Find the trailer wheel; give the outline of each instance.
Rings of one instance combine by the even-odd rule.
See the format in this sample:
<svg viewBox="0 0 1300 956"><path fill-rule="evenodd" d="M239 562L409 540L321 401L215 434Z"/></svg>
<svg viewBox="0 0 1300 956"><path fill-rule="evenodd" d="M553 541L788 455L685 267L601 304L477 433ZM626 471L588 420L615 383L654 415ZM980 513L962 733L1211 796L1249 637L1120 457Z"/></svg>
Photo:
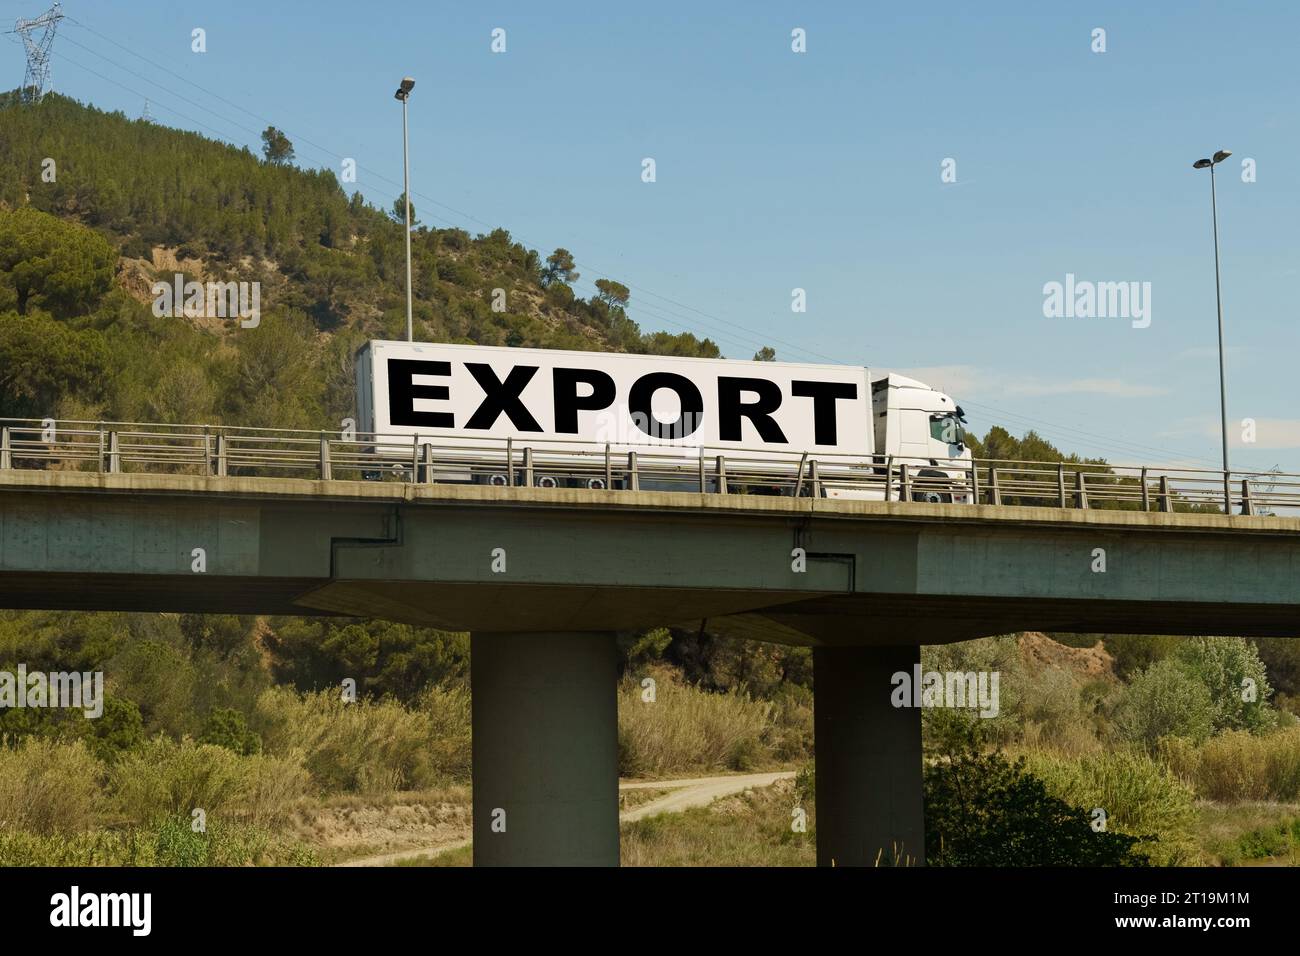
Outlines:
<svg viewBox="0 0 1300 956"><path fill-rule="evenodd" d="M927 488L912 491L912 501L936 504L941 503L952 503L953 497L950 493ZM924 469L917 473L919 478L933 478L948 479L949 476L939 471L928 469Z"/></svg>

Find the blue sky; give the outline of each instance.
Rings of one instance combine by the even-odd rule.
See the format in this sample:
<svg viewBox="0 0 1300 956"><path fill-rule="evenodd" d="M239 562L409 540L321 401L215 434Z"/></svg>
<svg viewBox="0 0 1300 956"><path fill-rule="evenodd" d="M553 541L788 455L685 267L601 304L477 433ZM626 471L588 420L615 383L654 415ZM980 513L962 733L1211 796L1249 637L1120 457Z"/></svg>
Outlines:
<svg viewBox="0 0 1300 956"><path fill-rule="evenodd" d="M1300 278L1300 69L1295 52L1300 8L1281 3L1145 5L943 4L791 3L697 4L376 4L70 0L53 56L56 90L137 117L147 95L154 119L256 148L268 122L288 131L301 165L334 167L352 156L361 168L355 188L385 207L401 192L400 108L391 93L404 73L418 80L411 102L412 195L421 221L483 232L500 225L543 254L564 245L579 261L581 296L604 274L632 287L631 314L646 329L689 330L716 339L727 356L746 358L765 343L789 361L831 361L910 370L957 397L978 433L999 422L1018 434L1032 427L1064 448L1121 463L1181 463L1210 469L1219 463L1219 407L1209 177L1190 163L1222 146L1235 153L1217 173L1228 361L1228 407L1234 468L1300 470L1300 415L1285 392L1300 345L1293 290ZM1044 285L1070 273L1082 281L1151 283L1150 326L1136 329L1127 318L1044 318ZM3 87L18 86L24 65L19 45L0 42ZM46 0L0 0L0 21L39 14ZM207 53L191 52L191 30L206 30ZM506 30L506 53L490 52L492 29ZM806 30L807 53L791 51L792 29ZM1242 418L1256 420L1256 442L1242 444ZM806 289L807 312L790 311L794 288ZM642 182L642 159L655 159L656 182ZM1255 161L1256 182L1242 182L1241 159ZM1092 52L1094 28L1105 29L1106 52ZM941 181L942 161L955 160L956 182Z"/></svg>

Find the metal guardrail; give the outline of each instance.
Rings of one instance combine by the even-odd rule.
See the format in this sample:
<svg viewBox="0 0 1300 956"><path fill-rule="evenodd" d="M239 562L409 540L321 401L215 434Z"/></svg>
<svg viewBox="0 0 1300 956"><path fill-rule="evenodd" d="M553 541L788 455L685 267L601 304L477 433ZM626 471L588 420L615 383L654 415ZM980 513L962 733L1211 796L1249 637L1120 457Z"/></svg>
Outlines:
<svg viewBox="0 0 1300 956"><path fill-rule="evenodd" d="M524 445L509 439L415 441L412 437L199 425L0 419L0 469L50 469L113 473L189 474L211 476L291 476L325 480L352 479L429 483L466 481L492 485L758 494L1155 511L1195 511L1262 516L1300 514L1300 475L1270 472L1261 474L1167 467L990 460L922 460L880 456L869 466L856 457L749 449L619 444L587 445L538 438Z"/></svg>

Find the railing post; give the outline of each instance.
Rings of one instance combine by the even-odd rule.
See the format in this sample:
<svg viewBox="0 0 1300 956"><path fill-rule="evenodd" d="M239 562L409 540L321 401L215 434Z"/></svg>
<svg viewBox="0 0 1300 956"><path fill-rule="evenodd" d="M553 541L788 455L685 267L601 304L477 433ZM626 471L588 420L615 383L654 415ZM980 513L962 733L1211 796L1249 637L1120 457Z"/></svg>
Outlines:
<svg viewBox="0 0 1300 956"><path fill-rule="evenodd" d="M1242 514L1248 516L1253 514L1253 504L1251 498L1250 484L1249 479L1243 478L1241 484L1242 489L1241 493L1242 497Z"/></svg>
<svg viewBox="0 0 1300 956"><path fill-rule="evenodd" d="M805 468L808 456L806 451L801 456L798 468L796 483L793 496L797 498L801 496Z"/></svg>
<svg viewBox="0 0 1300 956"><path fill-rule="evenodd" d="M111 431L109 435L108 462L108 472L112 474L120 473L121 468L118 431Z"/></svg>
<svg viewBox="0 0 1300 956"><path fill-rule="evenodd" d="M507 487L514 487L513 459L513 451L512 438L507 438L506 447L506 473Z"/></svg>
<svg viewBox="0 0 1300 956"><path fill-rule="evenodd" d="M1160 505L1159 510L1163 512L1173 512L1168 475L1161 475L1160 480L1160 493L1159 491Z"/></svg>
<svg viewBox="0 0 1300 956"><path fill-rule="evenodd" d="M978 465L972 460L971 477L972 499L972 504L979 505L980 491L978 473Z"/></svg>
<svg viewBox="0 0 1300 956"><path fill-rule="evenodd" d="M995 466L990 465L989 471L990 473L989 478L991 498L991 503L996 506L1002 505L997 469Z"/></svg>
<svg viewBox="0 0 1300 956"><path fill-rule="evenodd" d="M1066 496L1064 472L1064 463L1058 463L1058 481L1059 505L1062 509L1066 507Z"/></svg>
<svg viewBox="0 0 1300 956"><path fill-rule="evenodd" d="M432 443L425 442L423 446L423 482L431 484L434 483L434 449Z"/></svg>
<svg viewBox="0 0 1300 956"><path fill-rule="evenodd" d="M812 497L819 498L822 496L822 492L817 460L814 459L809 462Z"/></svg>
<svg viewBox="0 0 1300 956"><path fill-rule="evenodd" d="M900 501L907 502L911 500L911 481L909 468L908 464L905 463L900 466Z"/></svg>
<svg viewBox="0 0 1300 956"><path fill-rule="evenodd" d="M1231 477L1229 471L1223 471L1223 484L1225 507L1225 515L1232 515L1231 506L1232 502L1231 495Z"/></svg>
<svg viewBox="0 0 1300 956"><path fill-rule="evenodd" d="M607 441L605 445L605 491L612 491L613 485L612 464L610 450L610 445Z"/></svg>
<svg viewBox="0 0 1300 956"><path fill-rule="evenodd" d="M892 455L887 457L885 465L884 501L889 502L892 497Z"/></svg>
<svg viewBox="0 0 1300 956"><path fill-rule="evenodd" d="M320 453L319 464L320 476L322 480L331 480L332 475L330 453L330 442L323 430L320 435Z"/></svg>
<svg viewBox="0 0 1300 956"><path fill-rule="evenodd" d="M716 472L717 492L721 494L729 494L724 455L717 455L715 464Z"/></svg>
<svg viewBox="0 0 1300 956"><path fill-rule="evenodd" d="M639 491L639 480L637 466L637 453L631 450L628 454L628 464L629 478L632 492Z"/></svg>
<svg viewBox="0 0 1300 956"><path fill-rule="evenodd" d="M704 447L702 444L698 449L697 461L698 465L698 481L700 493L706 493L707 488L706 483L706 468L704 456Z"/></svg>
<svg viewBox="0 0 1300 956"><path fill-rule="evenodd" d="M524 482L526 487L533 487L535 483L534 476L533 453L531 447L525 447L523 452L524 468Z"/></svg>
<svg viewBox="0 0 1300 956"><path fill-rule="evenodd" d="M228 473L228 441L224 433L224 432L216 434L217 477L226 477Z"/></svg>
<svg viewBox="0 0 1300 956"><path fill-rule="evenodd" d="M205 425L203 437L204 465L204 474L207 478L212 476L212 447L211 436L209 426Z"/></svg>
<svg viewBox="0 0 1300 956"><path fill-rule="evenodd" d="M102 473L106 470L104 464L105 458L105 435L102 421L97 426L98 458L98 471Z"/></svg>
<svg viewBox="0 0 1300 956"><path fill-rule="evenodd" d="M0 430L0 469L8 469L12 468L12 456L11 431L9 426L3 426Z"/></svg>
<svg viewBox="0 0 1300 956"><path fill-rule="evenodd" d="M1085 482L1085 473L1080 470L1077 474L1077 488L1076 503L1078 508L1086 511L1089 507Z"/></svg>
<svg viewBox="0 0 1300 956"><path fill-rule="evenodd" d="M1142 510L1145 512L1150 510L1150 506L1148 482L1148 470L1145 465L1141 470L1141 496Z"/></svg>

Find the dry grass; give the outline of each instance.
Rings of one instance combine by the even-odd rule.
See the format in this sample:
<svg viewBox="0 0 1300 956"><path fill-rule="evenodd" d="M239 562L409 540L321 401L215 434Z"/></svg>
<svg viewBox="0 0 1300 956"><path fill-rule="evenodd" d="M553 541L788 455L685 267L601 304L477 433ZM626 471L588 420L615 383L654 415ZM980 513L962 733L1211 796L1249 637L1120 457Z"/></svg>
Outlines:
<svg viewBox="0 0 1300 956"><path fill-rule="evenodd" d="M79 741L68 743L38 738L27 738L18 748L11 749L0 745L0 830L23 831L42 836L57 834L69 835L89 831L97 825L101 799L100 790L103 773L102 766Z"/></svg>
<svg viewBox="0 0 1300 956"><path fill-rule="evenodd" d="M619 690L618 721L621 776L654 777L722 769L746 771L774 763L773 743L779 735L772 703L757 701L740 692L712 693L682 683L670 669L656 669L652 675L656 681L656 696L653 702L644 701L638 678L625 681Z"/></svg>
<svg viewBox="0 0 1300 956"><path fill-rule="evenodd" d="M1300 726L1294 726L1259 737L1243 731L1229 731L1208 740L1199 746L1178 738L1167 738L1160 741L1159 753L1175 774L1185 781L1204 799L1219 801L1267 801L1290 802L1300 801Z"/></svg>

